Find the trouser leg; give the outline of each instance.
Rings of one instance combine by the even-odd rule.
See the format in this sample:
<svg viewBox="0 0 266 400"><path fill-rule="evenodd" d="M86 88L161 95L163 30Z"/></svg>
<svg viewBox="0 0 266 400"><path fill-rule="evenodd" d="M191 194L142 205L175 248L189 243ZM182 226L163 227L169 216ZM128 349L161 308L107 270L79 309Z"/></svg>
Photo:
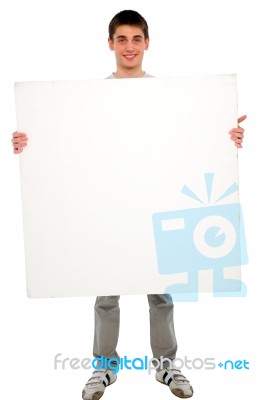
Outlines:
<svg viewBox="0 0 266 400"><path fill-rule="evenodd" d="M120 358L116 350L119 335L120 315L119 300L120 296L97 296L94 309L95 311L95 322L94 335L93 354L95 358L101 357L102 356L108 359L113 358L117 359L119 363Z"/></svg>
<svg viewBox="0 0 266 400"><path fill-rule="evenodd" d="M172 300L171 294L155 294L153 295L148 295L149 308L150 318L150 340L153 356L156 359L160 361L161 358L173 360L176 358L177 344L175 335L174 322L174 306ZM163 362L163 367L169 367L169 362L168 361Z"/></svg>

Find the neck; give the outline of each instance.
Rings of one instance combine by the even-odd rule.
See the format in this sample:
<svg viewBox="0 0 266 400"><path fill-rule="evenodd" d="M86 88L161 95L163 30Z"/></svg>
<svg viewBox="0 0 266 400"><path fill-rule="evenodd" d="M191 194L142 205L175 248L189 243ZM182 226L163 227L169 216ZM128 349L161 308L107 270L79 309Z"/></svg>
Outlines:
<svg viewBox="0 0 266 400"><path fill-rule="evenodd" d="M145 72L140 68L135 70L136 69L128 69L124 70L124 69L117 68L117 70L114 74L115 77L118 78L137 78L144 77Z"/></svg>

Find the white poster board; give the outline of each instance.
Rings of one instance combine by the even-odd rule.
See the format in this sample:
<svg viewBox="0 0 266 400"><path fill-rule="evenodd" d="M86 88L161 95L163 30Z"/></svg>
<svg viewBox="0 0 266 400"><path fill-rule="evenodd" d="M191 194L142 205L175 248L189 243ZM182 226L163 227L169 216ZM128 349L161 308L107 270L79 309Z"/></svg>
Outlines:
<svg viewBox="0 0 266 400"><path fill-rule="evenodd" d="M237 151L227 132L237 125L236 77L232 75L139 79L127 79L15 83L17 118L17 130L28 133L28 146L20 156L27 284L28 297L45 297L161 293L171 286L176 285L186 292L211 291L216 281L215 291L240 290L238 286L222 285L217 280L232 277L239 283L241 261L239 232L233 232L231 218L239 222L238 193L235 186L238 182ZM226 233L217 236L217 225ZM228 195L216 201L229 189ZM207 222L195 223L203 218Z"/></svg>

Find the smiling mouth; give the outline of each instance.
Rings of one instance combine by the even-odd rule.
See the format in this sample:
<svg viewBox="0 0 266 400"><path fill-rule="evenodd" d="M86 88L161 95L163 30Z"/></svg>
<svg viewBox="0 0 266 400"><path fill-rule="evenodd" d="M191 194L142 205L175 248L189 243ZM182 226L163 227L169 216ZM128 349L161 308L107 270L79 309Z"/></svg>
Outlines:
<svg viewBox="0 0 266 400"><path fill-rule="evenodd" d="M127 60L131 61L138 55L134 54L129 54L131 55L124 55L124 56Z"/></svg>

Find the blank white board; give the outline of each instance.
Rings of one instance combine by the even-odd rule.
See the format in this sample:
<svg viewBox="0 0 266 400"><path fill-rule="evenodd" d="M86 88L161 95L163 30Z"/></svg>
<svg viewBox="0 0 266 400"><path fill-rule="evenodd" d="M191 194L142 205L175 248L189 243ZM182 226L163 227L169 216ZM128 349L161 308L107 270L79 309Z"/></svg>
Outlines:
<svg viewBox="0 0 266 400"><path fill-rule="evenodd" d="M238 190L232 191L218 202L219 197L238 180L237 151L227 132L237 125L236 75L219 75L214 76L141 79L128 79L40 82L23 82L15 84L17 119L17 130L27 133L29 140L27 147L20 156L27 290L28 297L46 297L162 293L171 285L189 282L190 276L194 286L184 285L185 291L212 291L213 273L229 277L240 278L240 246L232 230L225 220L226 208L214 209L219 205L228 207L238 202ZM198 226L196 234L191 231L189 237L186 224L192 214L200 220L200 215L214 215L218 224L207 218L207 225ZM210 225L220 226L226 232L216 240ZM184 185L190 188L199 200L181 192ZM224 259L226 251L234 253L234 261ZM215 256L206 255L213 245ZM233 218L239 219L237 207ZM186 259L194 252L194 259ZM232 251L232 240L236 245ZM201 277L197 283L196 275Z"/></svg>

